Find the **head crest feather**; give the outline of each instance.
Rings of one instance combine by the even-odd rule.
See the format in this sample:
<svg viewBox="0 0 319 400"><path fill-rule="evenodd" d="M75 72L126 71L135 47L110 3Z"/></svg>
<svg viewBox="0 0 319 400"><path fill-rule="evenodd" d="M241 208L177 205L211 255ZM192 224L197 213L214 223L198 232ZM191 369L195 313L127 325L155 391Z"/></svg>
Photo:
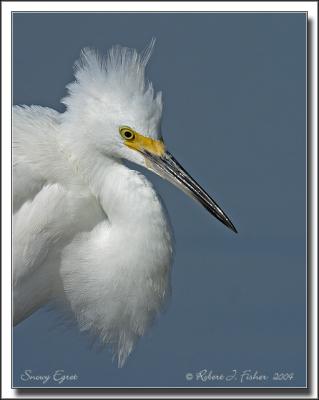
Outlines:
<svg viewBox="0 0 319 400"><path fill-rule="evenodd" d="M148 102L156 101L161 104L160 94L154 100L154 90L152 85L145 77L145 69L154 49L155 41L154 37L148 45L140 54L134 49L117 45L111 48L105 56L101 56L95 49L87 48L82 49L79 60L75 61L74 70L75 81L67 85L69 95L61 101L68 107L72 107L72 100L80 95L90 97L104 99L111 96L119 98L123 96L133 98L141 97Z"/></svg>

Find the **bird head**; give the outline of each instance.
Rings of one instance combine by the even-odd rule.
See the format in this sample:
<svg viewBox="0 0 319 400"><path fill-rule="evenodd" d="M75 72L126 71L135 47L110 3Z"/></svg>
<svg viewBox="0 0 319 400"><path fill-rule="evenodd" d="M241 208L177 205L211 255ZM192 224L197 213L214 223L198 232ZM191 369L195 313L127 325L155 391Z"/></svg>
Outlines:
<svg viewBox="0 0 319 400"><path fill-rule="evenodd" d="M61 100L66 106L69 120L76 121L78 135L82 134L88 146L93 147L109 158L125 159L147 168L169 181L202 204L213 215L233 231L237 232L230 220L217 204L183 168L167 150L161 132L162 100L161 92L155 93L152 84L145 78L145 69L151 55L155 42L154 38L148 47L141 53L127 47L115 46L108 52L106 57L102 57L95 51L91 49L82 50L80 59L75 63L75 81L67 86L70 95Z"/></svg>

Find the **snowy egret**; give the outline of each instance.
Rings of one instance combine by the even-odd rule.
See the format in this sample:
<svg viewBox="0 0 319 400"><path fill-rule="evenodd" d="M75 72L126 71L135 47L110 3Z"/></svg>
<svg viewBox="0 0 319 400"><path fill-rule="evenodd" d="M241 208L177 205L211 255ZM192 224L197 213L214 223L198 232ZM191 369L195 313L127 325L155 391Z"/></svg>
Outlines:
<svg viewBox="0 0 319 400"><path fill-rule="evenodd" d="M14 323L17 324L42 306L53 302L73 315L81 331L88 332L105 344L111 345L118 360L118 365L122 366L138 338L142 336L161 309L170 292L170 271L172 260L172 236L168 218L154 189L144 176L124 165L121 160L126 159L153 171L177 186L200 203L226 226L236 232L234 225L212 198L197 184L166 149L161 133L162 93L155 94L153 87L145 78L145 69L154 45L154 41L140 54L135 50L119 46L113 47L104 58L91 49L84 49L79 60L75 65L75 81L67 86L68 94L62 101L67 107L63 114L52 109L38 106L13 106L13 283Z"/></svg>

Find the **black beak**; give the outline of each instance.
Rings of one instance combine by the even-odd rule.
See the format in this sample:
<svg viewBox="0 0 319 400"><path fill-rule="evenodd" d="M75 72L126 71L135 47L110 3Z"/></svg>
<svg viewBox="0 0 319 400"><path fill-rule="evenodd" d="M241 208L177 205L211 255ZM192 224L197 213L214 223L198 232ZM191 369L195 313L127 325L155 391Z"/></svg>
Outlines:
<svg viewBox="0 0 319 400"><path fill-rule="evenodd" d="M227 216L218 205L207 193L184 169L170 153L166 152L161 156L153 154L145 150L142 153L151 164L151 169L164 178L168 180L187 194L198 201L213 215L220 221L235 233L238 233L235 227Z"/></svg>

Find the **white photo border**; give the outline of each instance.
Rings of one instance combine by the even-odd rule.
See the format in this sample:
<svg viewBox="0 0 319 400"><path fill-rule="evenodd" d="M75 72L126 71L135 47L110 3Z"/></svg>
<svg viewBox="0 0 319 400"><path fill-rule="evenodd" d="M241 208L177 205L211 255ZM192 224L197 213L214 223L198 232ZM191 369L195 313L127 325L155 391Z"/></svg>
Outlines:
<svg viewBox="0 0 319 400"><path fill-rule="evenodd" d="M318 334L317 325L317 270L318 260L317 239L318 217L317 213L318 195L318 141L317 137L318 127L317 105L318 91L318 51L318 5L316 1L306 2L301 1L235 2L192 1L170 2L165 1L121 2L93 1L57 2L2 1L1 6L1 56L2 60L1 79L2 87L1 100L1 134L2 197L2 269L1 306L2 316L1 347L2 351L1 366L1 398L39 397L44 398L91 398L119 396L123 398L160 397L214 397L233 398L260 397L269 398L274 397L291 398L295 397L316 398L318 394L317 377L317 340ZM11 381L12 361L11 355L12 341L11 307L11 270L11 226L11 136L11 132L12 80L12 15L16 12L99 12L204 12L306 12L308 16L307 83L307 172L308 176L307 187L307 250L308 328L308 357L307 391L303 388L187 388L100 388L26 389L12 389Z"/></svg>

